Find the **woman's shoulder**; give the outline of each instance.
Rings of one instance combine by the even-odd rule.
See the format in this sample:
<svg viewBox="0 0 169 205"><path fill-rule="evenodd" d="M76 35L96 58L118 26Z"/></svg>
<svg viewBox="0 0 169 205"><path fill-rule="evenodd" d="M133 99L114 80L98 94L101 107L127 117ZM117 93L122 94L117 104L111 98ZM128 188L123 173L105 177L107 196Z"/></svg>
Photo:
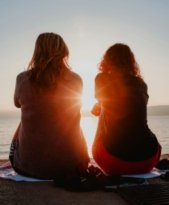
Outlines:
<svg viewBox="0 0 169 205"><path fill-rule="evenodd" d="M137 76L137 80L138 88L139 86L142 90L147 92L148 87L144 80L142 78L138 77Z"/></svg>
<svg viewBox="0 0 169 205"><path fill-rule="evenodd" d="M96 80L101 79L109 79L110 77L110 75L106 73L98 73L95 78Z"/></svg>
<svg viewBox="0 0 169 205"><path fill-rule="evenodd" d="M130 77L125 80L126 84L125 83L126 87L127 87L131 90L135 92L144 94L146 97L147 99L148 97L148 87L144 80L142 78L135 76L137 77Z"/></svg>
<svg viewBox="0 0 169 205"><path fill-rule="evenodd" d="M105 73L98 73L95 78L95 82L98 83L106 83L110 81L111 79L109 78L111 78L109 74Z"/></svg>
<svg viewBox="0 0 169 205"><path fill-rule="evenodd" d="M79 79L77 80L82 80L79 74L75 73L77 72L70 71L72 78Z"/></svg>
<svg viewBox="0 0 169 205"><path fill-rule="evenodd" d="M78 81L82 83L82 79L78 73L77 75L77 73L70 70L69 70L65 72L64 75L64 80L69 81L74 81L72 82Z"/></svg>
<svg viewBox="0 0 169 205"><path fill-rule="evenodd" d="M29 79L30 73L30 71L22 71L24 72L20 72L17 76L16 79L16 83L17 87L21 87L20 88L22 87L23 89L24 86L29 84L30 83Z"/></svg>
<svg viewBox="0 0 169 205"><path fill-rule="evenodd" d="M29 74L29 71L22 71L24 72L20 72L17 76L17 78L16 76L17 80L22 80L26 78L28 78Z"/></svg>
<svg viewBox="0 0 169 205"><path fill-rule="evenodd" d="M136 76L127 76L125 79L126 83L132 86L137 87L142 87L146 88L147 86L147 85L144 80L140 77Z"/></svg>

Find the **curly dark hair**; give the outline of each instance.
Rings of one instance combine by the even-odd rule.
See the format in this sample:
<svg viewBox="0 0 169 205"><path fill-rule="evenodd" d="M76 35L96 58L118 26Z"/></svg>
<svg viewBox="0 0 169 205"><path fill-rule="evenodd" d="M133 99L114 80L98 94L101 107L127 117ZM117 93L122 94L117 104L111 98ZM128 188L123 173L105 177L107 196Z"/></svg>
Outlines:
<svg viewBox="0 0 169 205"><path fill-rule="evenodd" d="M121 43L117 43L108 48L108 49L105 53L99 67L99 70L102 72L108 73L113 71L114 70L122 73L131 75L136 76L142 78L140 72L139 67L135 59L134 55L129 46Z"/></svg>

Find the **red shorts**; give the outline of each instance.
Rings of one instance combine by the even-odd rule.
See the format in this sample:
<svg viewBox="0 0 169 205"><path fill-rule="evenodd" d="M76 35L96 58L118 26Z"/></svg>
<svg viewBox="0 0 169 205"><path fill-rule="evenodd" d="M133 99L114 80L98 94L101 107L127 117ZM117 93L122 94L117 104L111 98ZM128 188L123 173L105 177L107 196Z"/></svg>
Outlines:
<svg viewBox="0 0 169 205"><path fill-rule="evenodd" d="M143 161L133 162L123 160L108 153L106 149L104 147L102 143L98 142L93 146L92 151L93 157L96 162L99 166L106 174L113 175L132 174L139 174L148 172L154 167L155 167L159 160L161 153L161 146L159 145L157 153L152 157L148 159Z"/></svg>

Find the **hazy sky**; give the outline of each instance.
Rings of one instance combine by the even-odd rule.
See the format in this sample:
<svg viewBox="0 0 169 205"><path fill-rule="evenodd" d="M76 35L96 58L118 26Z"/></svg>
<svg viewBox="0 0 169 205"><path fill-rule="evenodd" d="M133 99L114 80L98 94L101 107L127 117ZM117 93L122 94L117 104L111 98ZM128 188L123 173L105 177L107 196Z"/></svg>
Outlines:
<svg viewBox="0 0 169 205"><path fill-rule="evenodd" d="M140 67L143 76L148 85L149 97L149 105L169 104L169 0L73 0L14 0L0 0L0 26L1 30L0 37L0 110L10 110L15 109L13 102L13 95L16 75L25 70L32 56L35 41L40 32L56 32L63 36L70 50L70 64L73 70L80 74L84 82L84 95L86 108L91 105L93 98L93 85L94 77L97 72L97 67L106 49L111 45L117 42L127 43L133 51Z"/></svg>

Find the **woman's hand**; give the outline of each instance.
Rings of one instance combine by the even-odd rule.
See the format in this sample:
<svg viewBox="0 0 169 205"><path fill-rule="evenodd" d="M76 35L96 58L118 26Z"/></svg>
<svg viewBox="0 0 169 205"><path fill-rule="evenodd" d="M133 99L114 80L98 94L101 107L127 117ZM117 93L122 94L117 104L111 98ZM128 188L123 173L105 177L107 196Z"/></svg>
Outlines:
<svg viewBox="0 0 169 205"><path fill-rule="evenodd" d="M96 116L99 116L101 111L101 107L100 103L96 103L93 107L91 111L92 114Z"/></svg>

